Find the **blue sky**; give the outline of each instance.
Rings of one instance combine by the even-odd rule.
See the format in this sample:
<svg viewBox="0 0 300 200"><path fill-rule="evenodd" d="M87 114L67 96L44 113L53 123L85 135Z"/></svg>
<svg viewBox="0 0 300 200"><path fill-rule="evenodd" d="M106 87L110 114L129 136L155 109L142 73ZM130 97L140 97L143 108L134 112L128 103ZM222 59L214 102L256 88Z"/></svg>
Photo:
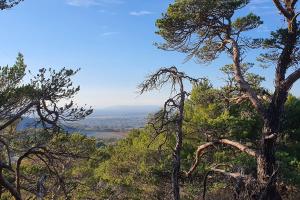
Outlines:
<svg viewBox="0 0 300 200"><path fill-rule="evenodd" d="M136 87L147 75L160 67L175 65L189 74L196 77L209 77L216 86L222 85L222 74L218 71L218 67L231 62L224 56L217 61L208 65L198 64L193 61L183 63L185 56L174 52L165 52L156 48L152 43L161 41L160 37L156 35L155 21L173 0L35 0L26 0L18 6L9 10L0 12L0 23L2 27L0 34L1 45L0 50L0 64L4 65L13 63L18 52L23 53L27 64L30 70L34 71L41 67L50 67L58 69L62 67L81 68L81 70L73 81L81 86L81 90L76 99L80 104L87 104L97 108L118 105L160 105L169 94L165 90L140 96L136 93ZM243 12L253 11L262 17L265 23L259 30L250 34L256 36L266 36L272 29L280 27L284 24L278 17L275 7L271 4L271 0L254 0ZM271 78L273 74L273 68L258 72L268 77L265 86L271 89L273 84ZM292 92L300 97L298 82ZM247 56L251 62L256 54L251 53Z"/></svg>

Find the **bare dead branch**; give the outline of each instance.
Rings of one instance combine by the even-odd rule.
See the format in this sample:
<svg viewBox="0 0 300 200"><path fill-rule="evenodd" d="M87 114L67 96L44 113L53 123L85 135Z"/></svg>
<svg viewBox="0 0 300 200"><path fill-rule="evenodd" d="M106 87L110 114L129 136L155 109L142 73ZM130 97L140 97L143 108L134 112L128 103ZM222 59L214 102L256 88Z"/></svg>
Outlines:
<svg viewBox="0 0 300 200"><path fill-rule="evenodd" d="M160 89L166 84L171 84L171 95L176 94L165 101L164 105L162 110L154 115L154 119L150 122L155 131L155 137L151 142L162 133L165 132L167 133L170 132L174 133L176 139L176 143L173 149L173 160L172 177L173 199L179 199L180 193L179 194L180 189L179 185L180 177L181 159L180 155L182 147L183 139L183 130L184 110L185 100L189 93L185 91L183 81L186 80L192 83L197 83L199 80L190 77L183 73L178 71L176 67L171 67L169 68L162 68L153 74L147 77L147 78L143 83L139 85L140 93L142 94L147 91L155 89ZM169 126L172 124L174 125L173 127ZM155 125L158 124L158 127Z"/></svg>
<svg viewBox="0 0 300 200"><path fill-rule="evenodd" d="M201 158L207 151L209 149L215 145L228 145L237 149L253 157L257 157L258 155L259 154L255 151L244 145L239 143L240 142L233 141L226 139L221 139L213 142L209 142L199 146L196 152L196 155L194 163L188 172L186 172L186 176L191 176L191 175L195 170L199 164Z"/></svg>

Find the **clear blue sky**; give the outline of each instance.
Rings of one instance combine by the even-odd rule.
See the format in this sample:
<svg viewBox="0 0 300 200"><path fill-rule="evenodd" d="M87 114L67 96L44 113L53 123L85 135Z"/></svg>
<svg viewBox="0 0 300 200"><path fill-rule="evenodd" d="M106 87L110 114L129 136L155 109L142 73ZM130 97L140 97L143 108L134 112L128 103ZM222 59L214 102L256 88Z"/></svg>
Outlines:
<svg viewBox="0 0 300 200"><path fill-rule="evenodd" d="M225 56L210 65L199 65L192 61L183 64L185 56L174 52L165 52L156 48L152 43L162 41L155 33L155 21L173 0L26 0L13 9L0 12L0 23L2 28L0 32L0 65L13 63L18 52L23 53L30 70L34 71L41 67L50 67L58 69L62 67L80 68L82 69L74 81L82 87L77 99L80 104L89 104L96 108L117 105L160 105L168 94L164 89L159 93L155 93L139 96L136 92L136 87L144 78L148 74L160 67L176 65L187 73L196 77L209 77L216 86L222 85L222 74L218 71L218 67L231 62ZM256 36L266 36L270 30L280 27L285 23L277 18L278 14L270 0L253 0L247 11L253 11L262 17L265 23L258 31L250 33ZM270 78L273 74L273 67L261 73L267 76L266 88L272 88L273 83ZM300 87L299 83L293 88L293 93L300 97ZM250 61L254 58L255 54L251 53L248 57Z"/></svg>

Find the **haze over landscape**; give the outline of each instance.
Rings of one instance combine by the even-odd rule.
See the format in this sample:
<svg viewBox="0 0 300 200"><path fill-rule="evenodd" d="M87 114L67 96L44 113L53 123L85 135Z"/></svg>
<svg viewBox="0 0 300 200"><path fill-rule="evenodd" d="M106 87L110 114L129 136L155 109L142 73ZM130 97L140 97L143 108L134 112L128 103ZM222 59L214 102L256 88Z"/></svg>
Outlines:
<svg viewBox="0 0 300 200"><path fill-rule="evenodd" d="M95 137L101 139L120 139L126 137L129 131L133 129L143 128L147 123L148 118L161 108L158 106L114 106L101 109L95 109L92 114L85 119L77 122L63 123L63 126L67 132L71 133L73 132L77 132L81 133L90 137ZM41 124L37 123L34 119L30 117L25 117L18 126L18 130L24 130L28 128L41 127Z"/></svg>

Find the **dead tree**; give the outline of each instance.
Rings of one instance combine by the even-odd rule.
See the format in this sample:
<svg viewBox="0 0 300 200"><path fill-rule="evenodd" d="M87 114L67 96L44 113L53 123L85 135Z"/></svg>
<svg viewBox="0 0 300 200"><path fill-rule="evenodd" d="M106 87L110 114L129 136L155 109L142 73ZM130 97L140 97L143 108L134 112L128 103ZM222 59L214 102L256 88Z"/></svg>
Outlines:
<svg viewBox="0 0 300 200"><path fill-rule="evenodd" d="M148 91L161 88L166 85L170 84L171 86L170 98L166 100L163 107L161 111L155 114L153 118L149 122L152 126L155 131L155 138L160 134L175 133L176 143L173 149L173 159L172 180L173 200L180 200L180 187L181 165L181 158L180 154L182 149L183 141L183 131L184 113L184 109L185 101L189 94L185 90L184 85L184 81L187 81L195 85L199 80L191 78L184 73L178 71L176 67L171 67L169 68L161 68L155 73L147 77L147 79L139 86L141 94Z"/></svg>

